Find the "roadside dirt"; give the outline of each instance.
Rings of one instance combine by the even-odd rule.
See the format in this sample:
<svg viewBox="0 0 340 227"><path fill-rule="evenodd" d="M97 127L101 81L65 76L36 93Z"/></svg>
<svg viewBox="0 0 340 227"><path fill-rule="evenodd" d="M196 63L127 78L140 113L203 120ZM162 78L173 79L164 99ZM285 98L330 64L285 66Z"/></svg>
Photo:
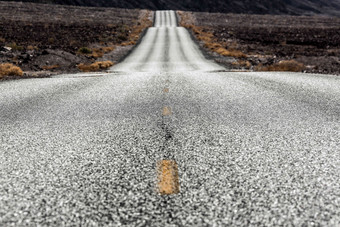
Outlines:
<svg viewBox="0 0 340 227"><path fill-rule="evenodd" d="M340 18L321 16L309 16L257 15L206 13L202 13L180 12L182 25L190 29L200 43L201 47L210 53L216 61L225 65L229 68L239 70L267 70L274 66L278 66L280 62L291 61L305 65L301 71L312 73L340 74ZM228 51L230 56L221 54L223 51L214 45ZM210 42L209 46L206 42Z"/></svg>
<svg viewBox="0 0 340 227"><path fill-rule="evenodd" d="M98 61L110 60L114 63L127 54L138 40L141 32L152 24L152 15L151 11L141 10L64 6L27 3L0 2L0 63L11 63L18 66L24 70L24 77L40 77L49 76L58 73L67 73L80 72L77 67L80 63L89 64Z"/></svg>

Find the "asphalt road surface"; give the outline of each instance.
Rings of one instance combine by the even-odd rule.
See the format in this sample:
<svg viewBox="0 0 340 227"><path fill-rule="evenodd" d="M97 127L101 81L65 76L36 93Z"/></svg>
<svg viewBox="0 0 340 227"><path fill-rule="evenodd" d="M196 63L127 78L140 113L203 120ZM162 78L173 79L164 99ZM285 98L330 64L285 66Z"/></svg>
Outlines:
<svg viewBox="0 0 340 227"><path fill-rule="evenodd" d="M203 57L185 29L176 27L174 12L157 12L155 26L149 29L141 43L126 60L111 69L111 73L61 75L50 78L7 81L0 83L0 226L228 226L340 226L340 78L336 76L295 73L221 72L221 67ZM161 195L157 188L158 180L157 163L162 160L172 160L178 164L179 194Z"/></svg>

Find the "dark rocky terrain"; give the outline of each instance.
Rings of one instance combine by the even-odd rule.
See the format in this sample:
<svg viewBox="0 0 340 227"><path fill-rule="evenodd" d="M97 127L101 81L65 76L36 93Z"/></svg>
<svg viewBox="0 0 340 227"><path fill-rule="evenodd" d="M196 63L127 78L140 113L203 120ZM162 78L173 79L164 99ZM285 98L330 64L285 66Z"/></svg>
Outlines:
<svg viewBox="0 0 340 227"><path fill-rule="evenodd" d="M89 64L98 61L104 61L108 60L115 62L127 54L144 28L152 21L145 21L152 14L145 10L119 9L112 8L61 6L31 3L0 2L0 63L11 63L20 67L25 71L24 77L33 75L38 76L46 76L54 73L71 72L79 72L78 65L82 63Z"/></svg>
<svg viewBox="0 0 340 227"><path fill-rule="evenodd" d="M68 5L106 7L129 8L136 8L156 10L167 9L191 11L210 12L236 13L253 14L279 14L302 15L324 14L340 16L340 0L301 0L297 1L289 0L242 0L244 1L236 0L184 0L180 1L176 0L147 0L149 1L141 0L107 0L20 0L24 2L49 3Z"/></svg>
<svg viewBox="0 0 340 227"><path fill-rule="evenodd" d="M240 61L247 68L253 69L260 64L266 66L274 64L284 60L293 60L302 63L306 66L305 71L315 73L323 73L340 74L340 18L321 16L298 16L276 15L252 15L238 14L200 13L196 12L194 13L188 13L192 19L189 23L200 27L209 34L213 34L214 41L220 44L227 49L234 49L246 54L247 58L241 57ZM223 62L223 60L218 56L216 60ZM239 64L229 65L229 67L237 66Z"/></svg>
<svg viewBox="0 0 340 227"><path fill-rule="evenodd" d="M141 26L141 18L147 14L146 10L142 10L89 7L60 6L43 4L4 2L0 2L0 63L12 63L22 68L27 73L34 72L35 75L45 75L51 72L75 72L79 71L77 65L81 63L90 63L101 60L110 60L114 62L123 57L133 45L128 45L121 46L124 41L127 45L134 27ZM97 50L91 54L79 53L80 48L87 50Z"/></svg>

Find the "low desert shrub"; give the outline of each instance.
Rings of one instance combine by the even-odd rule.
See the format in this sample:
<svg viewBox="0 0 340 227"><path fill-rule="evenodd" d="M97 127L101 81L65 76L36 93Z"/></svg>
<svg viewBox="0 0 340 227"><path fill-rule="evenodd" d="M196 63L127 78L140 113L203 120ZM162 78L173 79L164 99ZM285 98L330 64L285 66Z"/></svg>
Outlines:
<svg viewBox="0 0 340 227"><path fill-rule="evenodd" d="M81 71L86 72L92 72L99 71L99 69L100 69L98 65L94 64L84 64L82 63L77 66Z"/></svg>
<svg viewBox="0 0 340 227"><path fill-rule="evenodd" d="M91 64L80 64L77 66L81 71L86 72L93 72L98 71L102 69L106 69L114 65L113 62L109 61L104 61L100 62L96 62Z"/></svg>
<svg viewBox="0 0 340 227"><path fill-rule="evenodd" d="M104 51L100 50L94 50L91 56L96 59L99 58L103 57L104 55Z"/></svg>
<svg viewBox="0 0 340 227"><path fill-rule="evenodd" d="M37 50L38 48L34 46L30 45L29 46L28 45L26 49L29 50Z"/></svg>
<svg viewBox="0 0 340 227"><path fill-rule="evenodd" d="M134 41L128 41L130 42L125 42L120 45L124 46L134 45L137 43Z"/></svg>
<svg viewBox="0 0 340 227"><path fill-rule="evenodd" d="M105 54L110 52L114 50L114 46L108 46L106 47L94 48L92 51L92 52L91 56L96 59L99 58L103 57L104 55Z"/></svg>
<svg viewBox="0 0 340 227"><path fill-rule="evenodd" d="M82 54L91 54L92 52L93 51L89 48L86 47L82 47L78 49L78 52Z"/></svg>
<svg viewBox="0 0 340 227"><path fill-rule="evenodd" d="M98 65L100 68L101 69L106 69L114 65L113 62L109 61L104 61L100 62L95 62L94 64Z"/></svg>
<svg viewBox="0 0 340 227"><path fill-rule="evenodd" d="M114 50L114 46L110 46L106 47L104 47L100 48L105 52L103 53L108 53Z"/></svg>
<svg viewBox="0 0 340 227"><path fill-rule="evenodd" d="M23 71L18 67L10 63L3 63L5 64L0 64L0 78L1 78L5 76L23 76Z"/></svg>
<svg viewBox="0 0 340 227"><path fill-rule="evenodd" d="M245 60L239 60L237 61L232 63L232 65L236 66L237 67L243 67L247 69L250 69L252 65L251 64L249 61Z"/></svg>
<svg viewBox="0 0 340 227"><path fill-rule="evenodd" d="M224 48L220 48L214 51L223 56L228 56L238 58L246 58L247 56L246 54L238 50L228 49L228 50Z"/></svg>
<svg viewBox="0 0 340 227"><path fill-rule="evenodd" d="M212 42L206 42L204 45L204 47L209 49L213 51L215 50L219 50L217 49L222 48L222 45L218 43Z"/></svg>
<svg viewBox="0 0 340 227"><path fill-rule="evenodd" d="M9 47L13 49L12 50L18 51L22 51L24 49L23 46L20 46L18 45L14 42L10 44Z"/></svg>
<svg viewBox="0 0 340 227"><path fill-rule="evenodd" d="M256 67L255 68L256 71L283 71L296 72L300 72L304 70L305 68L304 64L298 62L294 60L283 60L279 62L271 65L265 66L261 65L261 64Z"/></svg>

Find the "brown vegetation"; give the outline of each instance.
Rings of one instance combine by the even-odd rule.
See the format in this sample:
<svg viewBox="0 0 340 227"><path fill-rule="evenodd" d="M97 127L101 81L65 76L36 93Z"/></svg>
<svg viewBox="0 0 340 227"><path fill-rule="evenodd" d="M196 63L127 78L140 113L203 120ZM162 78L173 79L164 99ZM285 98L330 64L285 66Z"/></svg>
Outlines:
<svg viewBox="0 0 340 227"><path fill-rule="evenodd" d="M4 77L5 76L23 76L23 71L18 67L14 65L9 63L4 63L6 64L0 64L0 78Z"/></svg>
<svg viewBox="0 0 340 227"><path fill-rule="evenodd" d="M106 69L114 65L113 62L109 61L104 61L102 62L97 62L90 64L84 64L82 63L77 66L82 72L93 72L101 70Z"/></svg>
<svg viewBox="0 0 340 227"><path fill-rule="evenodd" d="M256 72L257 71L283 71L296 72L300 72L304 70L305 68L305 66L301 63L298 62L294 60L283 60L279 62L271 65L265 66L264 66L261 64L255 67Z"/></svg>
<svg viewBox="0 0 340 227"><path fill-rule="evenodd" d="M51 65L47 66L42 66L41 68L44 70L52 70L57 69L61 66L57 65Z"/></svg>
<svg viewBox="0 0 340 227"><path fill-rule="evenodd" d="M234 62L233 61L232 65L243 68L248 69L250 69L252 65L251 64L248 60L239 60Z"/></svg>
<svg viewBox="0 0 340 227"><path fill-rule="evenodd" d="M246 58L247 56L246 54L238 50L232 49L230 49L228 50L222 47L215 49L212 50L223 56L228 56L238 58Z"/></svg>
<svg viewBox="0 0 340 227"><path fill-rule="evenodd" d="M29 46L28 45L26 49L29 50L38 50L38 48L34 46L30 45Z"/></svg>
<svg viewBox="0 0 340 227"><path fill-rule="evenodd" d="M92 53L89 55L96 59L100 58L104 56L104 54L108 53L114 50L115 47L113 46L105 46L107 47L94 48L92 49Z"/></svg>

